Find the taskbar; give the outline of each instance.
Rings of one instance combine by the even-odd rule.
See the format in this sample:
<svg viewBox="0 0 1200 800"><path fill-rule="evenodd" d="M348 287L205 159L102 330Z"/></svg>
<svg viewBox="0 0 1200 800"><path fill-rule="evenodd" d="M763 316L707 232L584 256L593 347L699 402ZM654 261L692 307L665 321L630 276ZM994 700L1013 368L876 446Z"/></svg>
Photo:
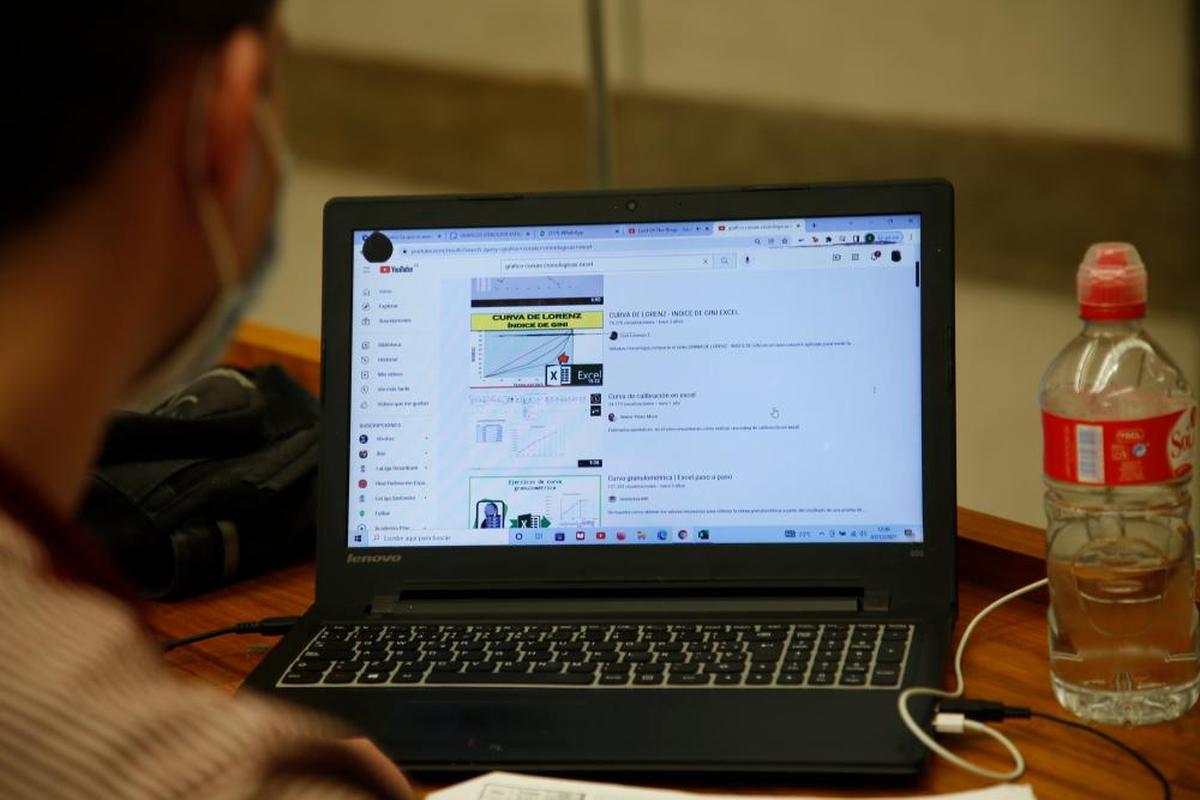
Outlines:
<svg viewBox="0 0 1200 800"><path fill-rule="evenodd" d="M490 546L642 545L691 544L864 543L919 543L923 541L923 527L918 524L885 524L879 525L738 526L699 526L695 527L651 526L632 527L560 526L525 528L454 530L415 530L386 526L371 530L364 524L350 531L349 542L351 547Z"/></svg>

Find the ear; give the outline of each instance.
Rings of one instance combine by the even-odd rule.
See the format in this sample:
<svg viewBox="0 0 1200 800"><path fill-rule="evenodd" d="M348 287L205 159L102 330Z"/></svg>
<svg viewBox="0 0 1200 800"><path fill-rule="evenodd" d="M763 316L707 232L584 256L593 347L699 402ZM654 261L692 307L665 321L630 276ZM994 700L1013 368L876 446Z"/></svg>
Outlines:
<svg viewBox="0 0 1200 800"><path fill-rule="evenodd" d="M211 56L211 72L207 98L201 97L204 133L201 170L203 179L228 218L235 219L257 177L261 164L254 117L267 80L270 64L267 42L260 31L244 26L231 34Z"/></svg>

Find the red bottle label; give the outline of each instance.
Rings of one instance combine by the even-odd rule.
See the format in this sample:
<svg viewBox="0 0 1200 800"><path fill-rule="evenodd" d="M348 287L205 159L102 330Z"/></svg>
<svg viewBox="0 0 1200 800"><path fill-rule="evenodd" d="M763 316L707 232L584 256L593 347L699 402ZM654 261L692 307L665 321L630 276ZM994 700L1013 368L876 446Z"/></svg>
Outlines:
<svg viewBox="0 0 1200 800"><path fill-rule="evenodd" d="M1072 483L1115 486L1158 482L1188 475L1192 472L1198 409L1193 405L1186 409L1155 417L1132 420L1074 420L1043 411L1044 472L1051 479Z"/></svg>

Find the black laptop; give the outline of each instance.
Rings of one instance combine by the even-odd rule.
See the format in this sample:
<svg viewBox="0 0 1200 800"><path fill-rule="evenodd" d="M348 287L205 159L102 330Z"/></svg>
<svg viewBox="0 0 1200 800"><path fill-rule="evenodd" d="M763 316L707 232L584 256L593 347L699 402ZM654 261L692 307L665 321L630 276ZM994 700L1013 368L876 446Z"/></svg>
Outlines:
<svg viewBox="0 0 1200 800"><path fill-rule="evenodd" d="M251 676L248 685L343 717L366 731L399 763L416 770L915 772L925 753L896 716L897 691L908 684L938 685L956 608L952 186L944 181L486 196L334 199L324 208L323 415L316 603ZM912 706L927 723L929 702Z"/></svg>

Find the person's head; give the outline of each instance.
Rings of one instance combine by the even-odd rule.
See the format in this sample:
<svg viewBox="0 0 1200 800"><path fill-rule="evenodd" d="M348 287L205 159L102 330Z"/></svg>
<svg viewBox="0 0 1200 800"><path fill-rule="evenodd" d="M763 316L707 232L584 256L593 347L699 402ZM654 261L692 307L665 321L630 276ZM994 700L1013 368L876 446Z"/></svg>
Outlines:
<svg viewBox="0 0 1200 800"><path fill-rule="evenodd" d="M26 271L31 285L39 275L38 302L87 278L80 270L106 270L104 277L128 299L127 319L113 322L114 333L125 322L138 329L123 379L132 384L159 365L210 313L229 287L247 283L271 225L279 188L279 31L274 0L122 0L114 3L36 4L0 36L0 64L7 85L0 129L6 163L0 198L0 283L22 285L9 271ZM69 251L92 260L68 265L54 262ZM61 289L45 289L47 275L60 269Z"/></svg>

